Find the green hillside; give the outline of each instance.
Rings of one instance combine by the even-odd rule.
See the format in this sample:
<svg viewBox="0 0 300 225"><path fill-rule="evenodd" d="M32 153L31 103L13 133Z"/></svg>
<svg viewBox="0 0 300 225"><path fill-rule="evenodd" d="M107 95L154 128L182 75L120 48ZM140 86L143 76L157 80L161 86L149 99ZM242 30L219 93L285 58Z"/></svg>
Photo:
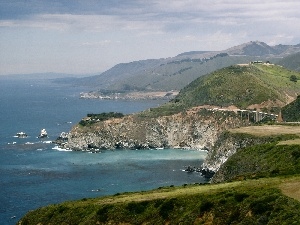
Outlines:
<svg viewBox="0 0 300 225"><path fill-rule="evenodd" d="M241 149L227 160L221 167L213 179L218 181L222 176L222 180L231 181L235 180L248 179L257 179L263 177L271 177L295 174L300 174L300 146L296 144L294 145L279 145L275 142L271 143L256 145L243 149Z"/></svg>
<svg viewBox="0 0 300 225"><path fill-rule="evenodd" d="M293 188L297 187L300 181L300 177L289 178L278 178L254 180L213 185L185 185L182 187L167 187L152 191L136 193L126 193L113 196L91 199L85 199L44 207L30 212L18 222L19 225L40 224L138 224L214 224L218 225L231 224L300 224L300 205L298 192L292 192Z"/></svg>
<svg viewBox="0 0 300 225"><path fill-rule="evenodd" d="M282 117L284 121L289 122L300 122L300 96L298 96L297 99L289 104L282 108L281 113L282 111Z"/></svg>
<svg viewBox="0 0 300 225"><path fill-rule="evenodd" d="M252 64L251 65L243 66L235 65L224 68L198 78L182 89L176 98L167 103L156 108L152 108L141 113L140 115L149 117L167 115L182 112L191 107L202 105L212 105L220 107L226 107L232 105L244 109L253 104L261 104L265 102L271 102L271 105L262 105L261 110L279 113L279 108L287 104L291 99L295 99L298 94L300 94L300 82L295 82L291 80L291 76L293 76L300 80L300 73L286 69L280 66L274 65Z"/></svg>
<svg viewBox="0 0 300 225"><path fill-rule="evenodd" d="M190 106L210 104L208 105L225 106L234 105L241 108L246 108L250 105L254 104L258 104L269 100L274 101L278 100L285 104L288 102L287 95L293 98L300 92L300 82L294 82L289 79L293 75L300 79L300 74L296 72L290 71L282 67L274 65L256 65L242 66L231 66L217 71L205 76L199 78L184 88L179 94L175 100L176 102L180 102Z"/></svg>

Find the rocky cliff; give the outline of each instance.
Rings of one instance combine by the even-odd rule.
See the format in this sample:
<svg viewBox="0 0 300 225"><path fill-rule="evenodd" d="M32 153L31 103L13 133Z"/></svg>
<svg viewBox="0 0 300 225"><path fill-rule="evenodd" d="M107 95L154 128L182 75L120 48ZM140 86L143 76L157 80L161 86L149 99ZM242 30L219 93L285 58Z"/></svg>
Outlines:
<svg viewBox="0 0 300 225"><path fill-rule="evenodd" d="M85 126L78 125L74 126L68 136L68 141L62 145L63 147L75 150L100 149L138 149L161 148L182 148L203 149L212 150L220 134L225 130L236 127L244 126L250 122L240 120L240 119L234 112L226 111L211 111L204 109L191 109L188 111L169 116L165 116L154 118L145 118L138 115L128 115L122 118L115 118Z"/></svg>
<svg viewBox="0 0 300 225"><path fill-rule="evenodd" d="M239 149L241 149L258 144L269 142L273 138L268 138L264 137L262 138L247 134L240 134L242 133L234 134L227 131L224 131L219 137L213 147L208 153L207 157L202 165L203 169L207 170L213 173L215 173L212 179L212 182L221 182L225 181L221 175L219 171L220 167L226 162L228 158L235 154Z"/></svg>

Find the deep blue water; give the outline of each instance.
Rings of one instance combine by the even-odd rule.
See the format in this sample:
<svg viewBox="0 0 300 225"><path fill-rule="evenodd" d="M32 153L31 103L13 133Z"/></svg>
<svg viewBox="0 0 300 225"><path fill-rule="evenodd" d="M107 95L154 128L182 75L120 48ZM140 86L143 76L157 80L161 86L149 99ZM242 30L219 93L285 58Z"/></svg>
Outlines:
<svg viewBox="0 0 300 225"><path fill-rule="evenodd" d="M12 80L0 78L0 204L0 225L14 224L28 211L39 207L64 201L107 195L129 191L150 190L161 186L180 185L187 183L206 182L198 173L187 173L182 171L186 165L200 166L207 153L199 151L166 149L162 150L129 150L107 151L97 154L91 154L84 152L78 152L58 151L53 149L54 145L49 142L59 136L62 131L68 132L72 126L88 113L115 112L130 113L140 111L150 107L155 107L163 102L157 101L127 101L87 100L79 99L79 94L82 88L57 85L45 80ZM47 130L50 137L43 142L37 137L42 127ZM26 132L30 137L23 139L13 137L20 131Z"/></svg>

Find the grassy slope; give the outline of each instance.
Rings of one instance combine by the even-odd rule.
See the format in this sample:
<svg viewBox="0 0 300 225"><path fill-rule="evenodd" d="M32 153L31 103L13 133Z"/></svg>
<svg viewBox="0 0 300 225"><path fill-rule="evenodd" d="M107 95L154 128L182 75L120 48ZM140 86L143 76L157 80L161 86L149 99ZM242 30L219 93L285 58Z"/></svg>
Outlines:
<svg viewBox="0 0 300 225"><path fill-rule="evenodd" d="M201 77L196 80L182 90L177 97L177 101L192 105L202 105L206 104L224 106L235 105L241 108L245 108L252 104L258 104L268 100L279 100L283 102L287 102L286 94L295 97L295 93L300 93L300 83L291 82L289 79L291 75L295 75L300 79L300 74L278 66L253 65L248 67L236 66L228 67L217 71L209 75Z"/></svg>
<svg viewBox="0 0 300 225"><path fill-rule="evenodd" d="M277 143L269 143L265 144L257 145L241 149L235 154L228 159L221 167L213 179L216 180L220 176L222 176L224 180L228 181L244 179L249 179L263 177L270 177L286 175L295 174L300 174L300 145L282 145L284 144L277 145Z"/></svg>
<svg viewBox="0 0 300 225"><path fill-rule="evenodd" d="M155 116L168 115L183 111L191 107L201 105L208 105L225 106L234 105L240 108L246 108L253 104L259 104L266 101L281 102L281 104L286 104L297 96L300 92L300 82L294 82L290 81L290 76L294 75L300 80L300 74L297 72L288 70L282 67L274 65L267 66L265 65L253 65L249 66L232 66L221 69L197 79L181 90L177 97L174 100L159 107L148 110L142 113L143 116Z"/></svg>
<svg viewBox="0 0 300 225"><path fill-rule="evenodd" d="M300 122L300 96L298 96L297 99L289 104L282 108L281 113L282 111L282 117L284 121L291 122L296 122L296 121Z"/></svg>
<svg viewBox="0 0 300 225"><path fill-rule="evenodd" d="M296 174L300 174L300 147L299 142L300 130L300 126L295 125L291 126L285 125L267 125L261 126L244 127L228 130L235 135L240 134L254 135L252 136L259 138L274 137L272 142L252 146L240 149L223 164L213 178L213 182L240 180L243 179L250 179L262 177L270 177Z"/></svg>
<svg viewBox="0 0 300 225"><path fill-rule="evenodd" d="M125 193L120 195L91 199L83 199L79 201L67 202L57 205L53 205L29 212L18 224L26 224L168 224L238 224L300 224L300 202L294 199L298 199L298 194L293 192L295 188L300 182L300 177L291 177L289 178L275 178L246 181L212 185L190 185L183 187L172 187L160 189L148 192L134 193Z"/></svg>

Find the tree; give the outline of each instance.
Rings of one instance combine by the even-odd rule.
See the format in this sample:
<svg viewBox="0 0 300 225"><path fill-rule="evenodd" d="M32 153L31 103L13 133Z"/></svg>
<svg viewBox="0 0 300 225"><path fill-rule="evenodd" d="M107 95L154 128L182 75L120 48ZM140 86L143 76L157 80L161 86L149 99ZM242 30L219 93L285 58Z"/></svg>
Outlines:
<svg viewBox="0 0 300 225"><path fill-rule="evenodd" d="M298 79L297 78L295 75L291 75L290 77L290 81L295 82L297 82Z"/></svg>

